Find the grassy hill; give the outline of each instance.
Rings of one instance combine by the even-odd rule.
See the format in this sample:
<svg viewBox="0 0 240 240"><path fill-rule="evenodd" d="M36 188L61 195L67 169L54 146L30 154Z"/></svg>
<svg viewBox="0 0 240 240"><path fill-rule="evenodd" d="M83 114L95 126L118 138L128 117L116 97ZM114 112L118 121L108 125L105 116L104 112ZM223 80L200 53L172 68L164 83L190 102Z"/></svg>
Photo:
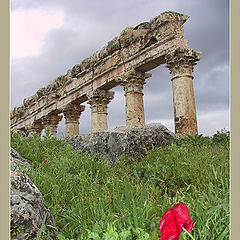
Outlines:
<svg viewBox="0 0 240 240"><path fill-rule="evenodd" d="M145 156L132 159L122 156L115 166L110 168L105 160L97 155L93 156L72 150L70 145L62 146L63 140L52 139L48 133L42 140L37 136L22 138L16 134L11 134L11 146L32 164L32 171L28 173L29 176L41 192L54 218L59 231L58 240L78 239L159 239L158 225L164 212L175 204L181 202L187 205L190 213L190 217L194 223L194 228L190 236L183 231L179 239L229 239L229 132L221 131L210 137L197 136L196 138L188 137L173 142L165 148L154 148L147 152Z"/></svg>

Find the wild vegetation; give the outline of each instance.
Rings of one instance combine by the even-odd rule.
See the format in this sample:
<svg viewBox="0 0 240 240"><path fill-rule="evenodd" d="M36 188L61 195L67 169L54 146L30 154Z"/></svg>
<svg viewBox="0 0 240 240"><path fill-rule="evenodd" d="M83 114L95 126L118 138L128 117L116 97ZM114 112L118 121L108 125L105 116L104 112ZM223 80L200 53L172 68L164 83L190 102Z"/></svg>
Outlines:
<svg viewBox="0 0 240 240"><path fill-rule="evenodd" d="M22 138L16 134L11 134L11 146L32 164L32 170L27 173L43 195L46 205L51 211L59 231L58 240L81 239L117 239L121 240L128 239L159 239L158 225L164 212L175 204L181 202L185 203L188 207L190 216L194 223L194 227L190 235L184 231L179 239L229 239L229 132L223 130L210 137L198 136L194 138L190 137L174 141L165 148L153 148L144 156L136 158L128 158L124 156L112 167L98 155L93 156L77 151L73 151L71 145L63 146L63 140L52 139L48 131L42 140L36 135L26 138Z"/></svg>

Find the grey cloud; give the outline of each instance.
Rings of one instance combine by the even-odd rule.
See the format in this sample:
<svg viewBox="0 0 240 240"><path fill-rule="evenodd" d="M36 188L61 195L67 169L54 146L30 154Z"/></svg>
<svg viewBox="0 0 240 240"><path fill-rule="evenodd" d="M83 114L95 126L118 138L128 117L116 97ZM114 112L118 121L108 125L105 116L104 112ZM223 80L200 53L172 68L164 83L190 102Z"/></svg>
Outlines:
<svg viewBox="0 0 240 240"><path fill-rule="evenodd" d="M229 40L229 4L227 0L213 1L207 1L199 1L199 5L191 12L189 12L190 18L185 25L185 37L190 40L189 45L195 49L203 52L203 58L206 63L211 64L218 64L225 61L228 61L229 49L228 50Z"/></svg>

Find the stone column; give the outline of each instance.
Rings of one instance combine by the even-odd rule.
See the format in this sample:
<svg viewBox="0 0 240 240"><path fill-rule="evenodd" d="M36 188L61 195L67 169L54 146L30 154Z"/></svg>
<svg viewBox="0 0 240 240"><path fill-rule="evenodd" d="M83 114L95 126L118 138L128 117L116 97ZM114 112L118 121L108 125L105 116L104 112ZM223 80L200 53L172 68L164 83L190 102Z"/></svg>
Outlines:
<svg viewBox="0 0 240 240"><path fill-rule="evenodd" d="M58 113L52 113L44 117L43 118L43 125L46 130L47 127L50 131L52 135L52 136L56 138L57 136L57 126L61 120L62 120L63 116L59 116Z"/></svg>
<svg viewBox="0 0 240 240"><path fill-rule="evenodd" d="M188 135L194 136L198 134L196 112L194 95L193 84L193 66L196 65L196 61L201 60L201 53L195 51L191 49L178 49L165 55L167 65L165 66L169 69L172 76L173 101L174 109L175 132L176 136L181 137Z"/></svg>
<svg viewBox="0 0 240 240"><path fill-rule="evenodd" d="M85 106L74 103L69 103L63 110L63 111L65 118L65 137L69 137L77 135L79 135L79 118L81 114L85 109Z"/></svg>
<svg viewBox="0 0 240 240"><path fill-rule="evenodd" d="M31 125L26 127L26 131L28 136L33 135L31 134L37 133L40 137L41 135L41 133L44 128L43 123L42 125L42 121L37 121L35 122Z"/></svg>
<svg viewBox="0 0 240 240"><path fill-rule="evenodd" d="M88 100L88 104L90 104L91 110L91 117L92 129L92 133L96 132L100 132L108 129L107 122L107 104L112 100L114 96L114 92L112 92L105 90L97 89L87 94Z"/></svg>
<svg viewBox="0 0 240 240"><path fill-rule="evenodd" d="M124 74L115 80L118 82L124 87L125 97L125 102L126 122L126 126L146 125L145 124L144 106L143 99L143 86L145 83L145 79L152 76L150 75L152 74L147 74L143 72L134 70L132 71Z"/></svg>

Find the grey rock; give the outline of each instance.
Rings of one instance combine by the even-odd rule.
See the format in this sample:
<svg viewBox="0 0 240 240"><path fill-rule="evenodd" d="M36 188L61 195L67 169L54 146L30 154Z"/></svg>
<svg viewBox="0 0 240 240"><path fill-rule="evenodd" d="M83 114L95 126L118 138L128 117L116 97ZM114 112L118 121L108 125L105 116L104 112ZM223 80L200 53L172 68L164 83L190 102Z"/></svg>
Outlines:
<svg viewBox="0 0 240 240"><path fill-rule="evenodd" d="M10 204L11 220L10 224L11 232L11 240L16 239L20 240L21 239L27 240L31 239L35 239L46 215L46 220L43 228L44 232L45 239L49 240L52 239L56 239L57 234L57 230L55 225L54 220L48 208L45 206L43 197L39 190L24 172L30 169L31 165L12 148L10 151L11 170L10 179Z"/></svg>
<svg viewBox="0 0 240 240"><path fill-rule="evenodd" d="M10 170L13 171L23 172L24 171L30 170L31 166L19 153L12 148L10 150Z"/></svg>
<svg viewBox="0 0 240 240"><path fill-rule="evenodd" d="M87 152L92 155L96 154L100 154L104 158L109 159L111 164L118 160L121 155L125 155L129 157L133 157L140 154L145 154L145 151L152 149L152 146L158 147L167 145L173 140L174 134L166 128L166 127L159 123L154 123L143 126L125 127L119 127L113 130L97 133L76 136L68 138L64 141L64 145L68 144L72 145L74 150L80 150L83 152Z"/></svg>

